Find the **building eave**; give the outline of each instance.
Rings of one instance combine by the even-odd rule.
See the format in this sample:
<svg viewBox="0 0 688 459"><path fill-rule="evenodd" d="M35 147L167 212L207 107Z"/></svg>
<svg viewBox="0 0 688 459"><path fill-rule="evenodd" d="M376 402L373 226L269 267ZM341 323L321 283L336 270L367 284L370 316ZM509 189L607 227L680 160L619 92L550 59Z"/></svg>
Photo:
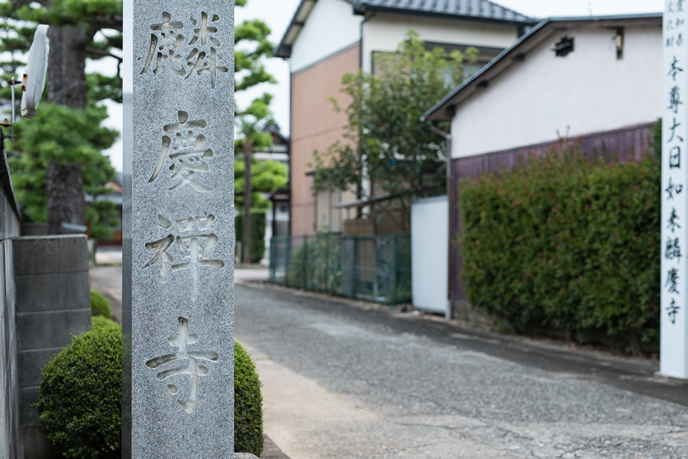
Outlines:
<svg viewBox="0 0 688 459"><path fill-rule="evenodd" d="M291 52L292 46L302 29L309 15L317 0L301 0L289 24L280 42L273 51L273 56L276 57L287 58L291 57Z"/></svg>
<svg viewBox="0 0 688 459"><path fill-rule="evenodd" d="M611 28L635 25L657 25L661 27L662 13L650 13L646 14L622 15L591 17L555 17L544 19L516 41L513 45L503 51L496 57L431 108L421 117L421 121L447 121L453 118L456 106L480 89L488 86L489 82L525 58L526 54L552 36L570 28L585 25L593 27L607 27Z"/></svg>

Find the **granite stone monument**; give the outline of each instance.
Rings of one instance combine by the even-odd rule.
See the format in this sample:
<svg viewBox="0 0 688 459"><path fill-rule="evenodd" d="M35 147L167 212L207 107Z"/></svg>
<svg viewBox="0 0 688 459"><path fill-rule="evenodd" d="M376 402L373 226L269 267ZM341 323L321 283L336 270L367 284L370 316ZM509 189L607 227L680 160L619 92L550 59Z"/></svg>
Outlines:
<svg viewBox="0 0 688 459"><path fill-rule="evenodd" d="M125 337L123 359L123 457L144 459L193 457L206 458L233 458L233 383L233 265L234 243L233 147L234 135L234 2L230 0L169 1L125 0L124 16L124 193L123 332Z"/></svg>

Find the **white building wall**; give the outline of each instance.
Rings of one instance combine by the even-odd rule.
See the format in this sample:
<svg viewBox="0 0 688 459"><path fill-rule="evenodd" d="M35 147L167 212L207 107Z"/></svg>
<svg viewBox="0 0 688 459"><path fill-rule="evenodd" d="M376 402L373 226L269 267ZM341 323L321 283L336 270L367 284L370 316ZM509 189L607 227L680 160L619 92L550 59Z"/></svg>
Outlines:
<svg viewBox="0 0 688 459"><path fill-rule="evenodd" d="M372 68L372 52L394 52L398 47L399 43L403 41L408 30L412 29L419 33L421 39L427 42L448 43L459 45L479 46L503 49L511 46L518 37L518 31L516 26L503 25L486 22L445 19L427 16L418 16L401 14L377 13L366 21L363 26L363 70L370 72Z"/></svg>
<svg viewBox="0 0 688 459"><path fill-rule="evenodd" d="M524 62L516 64L457 107L457 112L452 122L452 157L463 157L556 140L558 133L570 137L655 121L661 116L662 102L662 32L660 27L626 27L623 59L617 61L614 29L573 29L562 32L526 55ZM554 44L564 35L574 37L575 50L565 57L555 57Z"/></svg>
<svg viewBox="0 0 688 459"><path fill-rule="evenodd" d="M293 45L290 61L291 72L294 73L316 63L325 58L360 41L360 27L363 17L353 15L353 6L343 0L319 0L315 4L304 26Z"/></svg>

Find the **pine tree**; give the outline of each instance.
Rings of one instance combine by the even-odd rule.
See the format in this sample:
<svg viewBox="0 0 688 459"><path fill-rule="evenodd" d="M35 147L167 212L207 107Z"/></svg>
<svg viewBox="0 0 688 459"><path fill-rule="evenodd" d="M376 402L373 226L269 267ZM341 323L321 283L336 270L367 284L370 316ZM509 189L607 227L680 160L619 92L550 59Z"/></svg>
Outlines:
<svg viewBox="0 0 688 459"><path fill-rule="evenodd" d="M0 43L0 51L9 52L12 58L2 69L5 80L15 77L23 54L29 50L36 24L49 24L50 52L48 62L48 81L45 96L47 102L40 105L36 118L30 120L22 119L16 124L16 140L7 148L13 153L9 160L19 199L27 220L48 220L49 234L69 233L61 223L85 225L87 216L84 187L97 187L114 178L114 170L102 152L115 142L117 133L100 125L107 117L107 111L99 102L107 98L121 102L121 78L97 74L85 75L86 59L114 58L121 62L116 50L121 48L122 2L114 0L80 1L59 0L32 2L24 0L7 0L0 3L0 11L5 19L1 26L5 31ZM7 97L10 92L4 91L0 96Z"/></svg>
<svg viewBox="0 0 688 459"><path fill-rule="evenodd" d="M119 75L111 77L96 73L85 74L86 59L114 58L121 65L122 45L122 0L0 0L0 12L5 19L0 25L4 32L0 38L0 52L11 57L0 65L1 78L6 81L14 77L24 64L20 57L29 50L36 24L49 24L50 50L47 91L47 103L42 103L35 118L17 123L16 140L11 146L10 166L20 202L28 219L49 221L49 232L58 234L62 232L61 222L85 224L87 216L84 189L92 191L114 177L114 171L102 153L116 141L117 133L101 126L108 114L100 102L107 99L122 103L122 82ZM271 53L273 46L268 39L271 30L263 21L253 20L237 25L235 31L235 55L236 91L243 91L262 83L275 83L274 78L265 71L264 61ZM10 89L5 86L0 92L0 104L9 100ZM236 6L244 6L248 0L235 0ZM237 118L251 115L247 112L237 113Z"/></svg>

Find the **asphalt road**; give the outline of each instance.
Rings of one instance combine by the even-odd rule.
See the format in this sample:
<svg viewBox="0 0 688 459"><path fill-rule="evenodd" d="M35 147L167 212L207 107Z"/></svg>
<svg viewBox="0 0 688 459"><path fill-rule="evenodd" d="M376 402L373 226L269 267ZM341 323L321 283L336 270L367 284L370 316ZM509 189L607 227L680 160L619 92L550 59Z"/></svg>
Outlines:
<svg viewBox="0 0 688 459"><path fill-rule="evenodd" d="M635 457L688 458L688 384L655 376L653 363L577 351L523 339L459 328L454 324L349 301L332 300L322 296L272 287L236 285L236 338L254 354L263 385L266 434L292 459L374 457L424 458L495 457L631 458Z"/></svg>

